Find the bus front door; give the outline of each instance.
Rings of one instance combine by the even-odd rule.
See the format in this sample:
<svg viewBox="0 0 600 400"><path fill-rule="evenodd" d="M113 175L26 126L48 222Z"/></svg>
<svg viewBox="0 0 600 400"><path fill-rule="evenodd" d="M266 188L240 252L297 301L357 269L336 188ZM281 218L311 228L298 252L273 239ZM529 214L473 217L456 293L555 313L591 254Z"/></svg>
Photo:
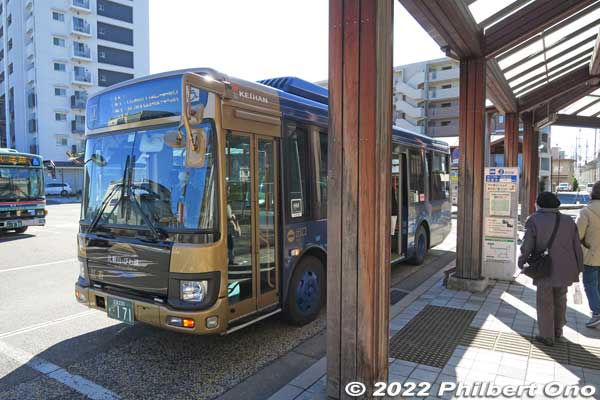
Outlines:
<svg viewBox="0 0 600 400"><path fill-rule="evenodd" d="M277 171L275 143L273 139L240 133L228 133L226 139L226 174L227 196L228 284L229 317L230 321L249 315L278 302L277 227Z"/></svg>

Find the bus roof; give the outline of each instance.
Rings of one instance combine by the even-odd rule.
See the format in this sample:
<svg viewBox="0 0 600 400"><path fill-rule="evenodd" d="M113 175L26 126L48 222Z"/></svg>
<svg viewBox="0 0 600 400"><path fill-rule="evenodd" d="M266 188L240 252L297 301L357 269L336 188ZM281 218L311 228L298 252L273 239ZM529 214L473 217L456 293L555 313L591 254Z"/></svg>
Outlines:
<svg viewBox="0 0 600 400"><path fill-rule="evenodd" d="M279 97L281 112L283 116L291 119L314 124L324 127L328 126L328 89L296 77L283 77L261 80L256 83L232 77L210 68L191 68L150 75L125 81L98 92L90 97L95 97L119 88L150 80L192 73L208 76L227 85L233 83L251 88L260 85L266 90L271 91ZM447 143L432 138L426 135L394 126L393 131L394 142L402 142L413 145L432 147L442 151L450 151Z"/></svg>
<svg viewBox="0 0 600 400"><path fill-rule="evenodd" d="M14 149L10 148L0 148L0 154L6 154L22 156L23 156L42 159L43 157L39 155L27 153L20 152Z"/></svg>

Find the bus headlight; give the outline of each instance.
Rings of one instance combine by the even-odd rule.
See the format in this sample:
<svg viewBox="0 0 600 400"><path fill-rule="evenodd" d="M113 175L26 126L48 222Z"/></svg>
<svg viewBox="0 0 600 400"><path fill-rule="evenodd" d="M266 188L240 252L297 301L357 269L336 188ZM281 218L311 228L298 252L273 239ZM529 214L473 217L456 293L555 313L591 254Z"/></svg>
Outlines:
<svg viewBox="0 0 600 400"><path fill-rule="evenodd" d="M87 279L86 266L84 261L79 261L80 269L80 274L79 274L81 278Z"/></svg>
<svg viewBox="0 0 600 400"><path fill-rule="evenodd" d="M199 281L180 281L180 299L184 301L191 302L202 302L205 298L207 293L208 281L206 280Z"/></svg>

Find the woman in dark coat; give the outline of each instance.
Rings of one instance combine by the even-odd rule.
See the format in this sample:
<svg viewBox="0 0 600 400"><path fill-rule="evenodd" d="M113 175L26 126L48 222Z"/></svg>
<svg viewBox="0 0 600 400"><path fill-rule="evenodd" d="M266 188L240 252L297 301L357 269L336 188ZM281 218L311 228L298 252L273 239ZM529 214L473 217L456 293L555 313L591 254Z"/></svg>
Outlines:
<svg viewBox="0 0 600 400"><path fill-rule="evenodd" d="M525 233L521 247L518 262L518 266L522 269L531 254L544 251L550 239L558 216L560 222L556 236L549 252L552 262L551 270L549 276L537 279L533 283L537 286L536 301L536 308L539 334L535 339L549 346L554 345L554 340L562 340L563 327L566 323L567 288L573 283L579 281L579 275L583 270L583 255L576 225L572 218L559 212L560 201L552 192L541 192L536 199L537 211L527 219L525 226Z"/></svg>

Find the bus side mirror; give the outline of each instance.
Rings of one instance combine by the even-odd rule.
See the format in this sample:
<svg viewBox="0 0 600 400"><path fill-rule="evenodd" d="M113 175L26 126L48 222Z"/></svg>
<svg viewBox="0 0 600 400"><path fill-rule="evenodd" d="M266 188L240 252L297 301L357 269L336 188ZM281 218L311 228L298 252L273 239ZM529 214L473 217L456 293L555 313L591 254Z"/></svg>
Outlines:
<svg viewBox="0 0 600 400"><path fill-rule="evenodd" d="M195 109L191 101L192 93L192 87L186 84L184 94L183 126L185 128L186 136L185 134L186 151L185 166L188 168L200 168L204 166L207 140L205 130L193 128L191 127L197 125L203 120L204 112L204 104L198 104ZM182 127L180 125L180 133Z"/></svg>

